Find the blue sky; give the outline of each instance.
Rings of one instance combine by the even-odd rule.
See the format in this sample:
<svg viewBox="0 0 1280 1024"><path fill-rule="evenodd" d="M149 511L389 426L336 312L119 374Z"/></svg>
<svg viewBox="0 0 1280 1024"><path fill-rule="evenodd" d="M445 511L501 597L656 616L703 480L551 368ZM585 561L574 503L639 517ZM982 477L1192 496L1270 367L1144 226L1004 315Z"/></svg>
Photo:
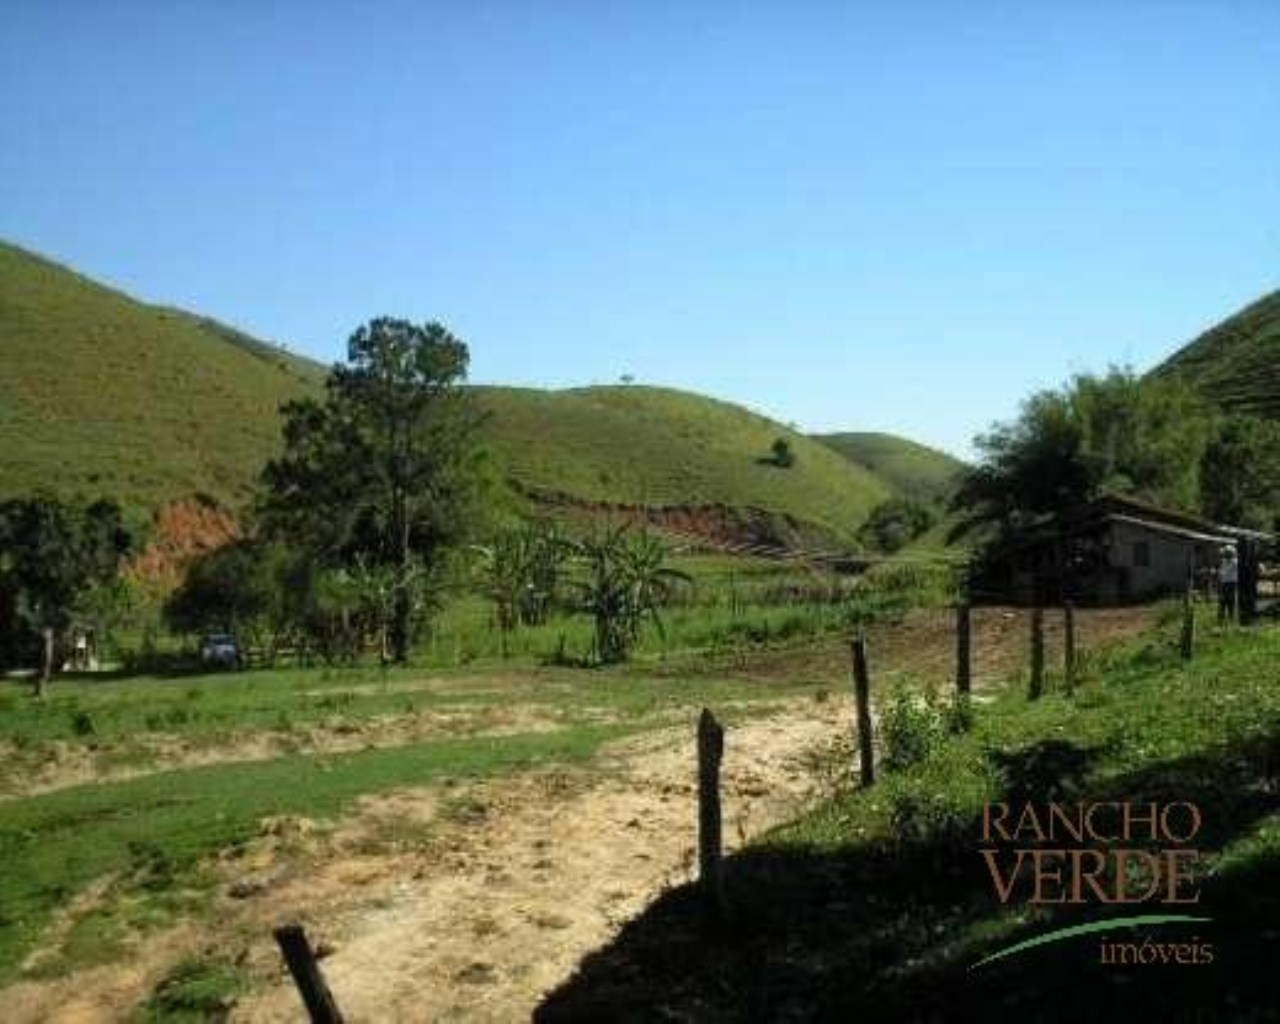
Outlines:
<svg viewBox="0 0 1280 1024"><path fill-rule="evenodd" d="M447 3L43 2L5 4L0 35L0 234L149 300L180 304L332 362L357 323L379 314L441 319L472 346L474 380L556 387L616 380L621 374L730 398L807 429L889 429L960 452L993 419L1010 417L1027 391L1118 360L1145 368L1208 325L1280 283L1280 3L937 3Z"/></svg>

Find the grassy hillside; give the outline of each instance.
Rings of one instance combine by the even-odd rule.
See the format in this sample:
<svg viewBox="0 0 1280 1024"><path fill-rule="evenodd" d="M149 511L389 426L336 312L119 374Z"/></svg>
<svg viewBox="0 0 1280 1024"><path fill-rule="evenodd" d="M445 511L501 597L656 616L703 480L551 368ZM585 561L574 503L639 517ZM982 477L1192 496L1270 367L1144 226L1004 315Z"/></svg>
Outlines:
<svg viewBox="0 0 1280 1024"><path fill-rule="evenodd" d="M1205 393L1212 400L1229 410L1280 419L1280 289L1265 296L1206 332L1181 349L1153 371L1154 375L1179 374Z"/></svg>
<svg viewBox="0 0 1280 1024"><path fill-rule="evenodd" d="M235 507L247 497L258 470L279 444L279 403L316 389L325 369L218 323L180 310L144 304L17 247L0 243L0 496L43 488L69 496L111 495L135 509L149 509L163 501L203 492ZM892 491L881 479L816 442L741 407L691 394L645 387L610 387L563 391L481 387L475 391L490 416L485 436L511 477L527 488L589 502L670 505L717 504L784 515L847 539L874 505ZM778 436L789 440L796 462L787 469L769 463L770 447Z"/></svg>
<svg viewBox="0 0 1280 1024"><path fill-rule="evenodd" d="M279 435L277 409L282 399L302 394L319 380L320 368L218 323L178 311L144 304L17 247L0 242L0 495L45 488L67 495L111 495L132 506L150 508L162 500L201 491L233 504L244 496L253 473L274 449Z"/></svg>
<svg viewBox="0 0 1280 1024"><path fill-rule="evenodd" d="M815 439L836 451L856 465L875 475L906 496L924 501L936 501L948 495L963 464L946 453L895 435L870 432L851 432L815 435Z"/></svg>
<svg viewBox="0 0 1280 1024"><path fill-rule="evenodd" d="M734 405L693 394L658 388L620 385L554 392L505 388L478 388L481 403L490 414L489 437L515 479L526 487L563 493L591 501L652 504L723 504L784 513L847 537L891 488L867 470L853 466L830 449L771 420ZM786 469L770 463L770 446L779 436L788 440L796 461Z"/></svg>

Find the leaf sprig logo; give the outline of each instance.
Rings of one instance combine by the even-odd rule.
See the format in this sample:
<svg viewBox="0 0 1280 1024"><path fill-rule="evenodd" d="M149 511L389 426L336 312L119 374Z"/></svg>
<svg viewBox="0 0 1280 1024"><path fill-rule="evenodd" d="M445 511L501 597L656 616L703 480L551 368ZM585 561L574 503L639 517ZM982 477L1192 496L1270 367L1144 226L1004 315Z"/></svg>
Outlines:
<svg viewBox="0 0 1280 1024"><path fill-rule="evenodd" d="M1003 904L1021 903L1032 906L1092 904L1114 906L1186 907L1201 902L1196 871L1201 854L1194 844L1204 822L1199 808L1191 802L1149 803L1102 801L1076 804L993 803L984 805L981 854L998 901ZM1186 913L1158 913L1148 912L1063 927L994 952L973 966L977 967L1035 947L1086 935L1142 926L1209 921L1207 917ZM1211 963L1214 947L1197 939L1188 943L1102 943L1102 963Z"/></svg>

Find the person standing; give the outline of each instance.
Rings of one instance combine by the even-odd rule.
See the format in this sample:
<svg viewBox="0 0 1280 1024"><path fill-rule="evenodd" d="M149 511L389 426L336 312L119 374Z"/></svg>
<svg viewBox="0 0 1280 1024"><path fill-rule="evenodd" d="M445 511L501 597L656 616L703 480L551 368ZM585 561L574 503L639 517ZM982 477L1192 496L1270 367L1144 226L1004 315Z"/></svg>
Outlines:
<svg viewBox="0 0 1280 1024"><path fill-rule="evenodd" d="M1225 545L1222 550L1218 574L1219 594L1218 620L1220 624L1236 621L1239 595L1239 568L1234 545Z"/></svg>

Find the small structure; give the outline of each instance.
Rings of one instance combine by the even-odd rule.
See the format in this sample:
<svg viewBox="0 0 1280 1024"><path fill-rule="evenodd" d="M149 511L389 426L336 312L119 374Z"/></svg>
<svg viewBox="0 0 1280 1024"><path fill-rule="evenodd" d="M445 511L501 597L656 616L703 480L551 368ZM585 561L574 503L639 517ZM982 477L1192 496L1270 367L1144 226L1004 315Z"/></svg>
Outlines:
<svg viewBox="0 0 1280 1024"><path fill-rule="evenodd" d="M1272 537L1256 531L1214 523L1198 516L1162 508L1126 496L1106 494L1083 506L1046 519L1016 543L994 554L984 567L982 589L999 591L1018 602L1047 603L1066 599L1093 604L1121 604L1186 592L1189 584L1206 592L1213 584L1223 546L1235 546L1240 562L1241 615L1250 616L1256 605L1259 553Z"/></svg>
<svg viewBox="0 0 1280 1024"><path fill-rule="evenodd" d="M68 650L67 657L62 667L63 671L86 672L98 672L100 668L95 632L92 627L77 625L70 632L67 645Z"/></svg>

